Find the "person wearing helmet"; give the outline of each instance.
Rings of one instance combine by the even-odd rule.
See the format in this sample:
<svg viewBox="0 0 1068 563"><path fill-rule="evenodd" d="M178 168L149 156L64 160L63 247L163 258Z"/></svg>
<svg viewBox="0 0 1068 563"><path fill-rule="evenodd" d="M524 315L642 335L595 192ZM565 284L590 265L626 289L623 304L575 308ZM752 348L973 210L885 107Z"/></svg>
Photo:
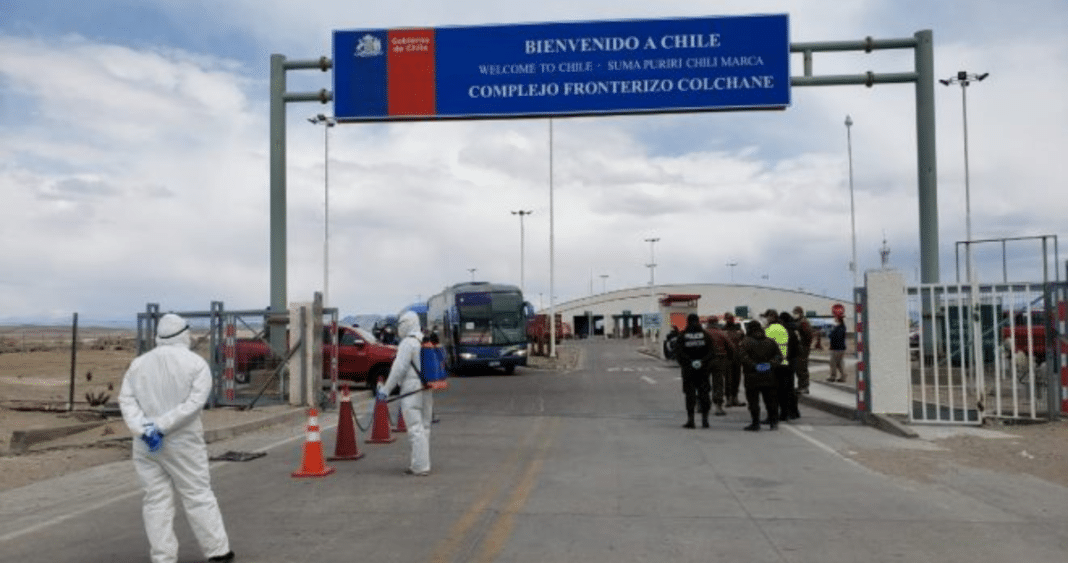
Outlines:
<svg viewBox="0 0 1068 563"><path fill-rule="evenodd" d="M711 408L710 379L711 362L714 356L714 348L712 338L704 329L697 314L690 313L687 318L687 325L680 334L676 352L682 372L682 382L687 418L684 428L695 428L694 418L695 408L699 408L702 415L702 427L709 428L708 416Z"/></svg>
<svg viewBox="0 0 1068 563"><path fill-rule="evenodd" d="M433 394L424 382L419 371L423 336L420 327L418 314L410 310L401 315L398 324L398 334L401 338L398 347L396 356L386 382L378 384L377 395L380 400L384 400L395 388L400 387L400 393L405 396L401 398L401 411L405 421L411 450L409 468L404 472L409 475L428 476L431 470L430 451L430 433L433 416Z"/></svg>
<svg viewBox="0 0 1068 563"><path fill-rule="evenodd" d="M208 561L230 561L234 558L217 501L211 487L207 449L204 439L201 412L212 390L212 376L207 361L190 350L189 324L179 315L169 313L162 316L157 325L156 347L134 359L125 374L119 397L119 402L124 421L132 433L141 439L133 439L133 462L144 493L142 512L150 547L151 560L155 563L175 563L178 553L178 541L173 528L175 513L175 492L180 497L188 522L201 549Z"/></svg>

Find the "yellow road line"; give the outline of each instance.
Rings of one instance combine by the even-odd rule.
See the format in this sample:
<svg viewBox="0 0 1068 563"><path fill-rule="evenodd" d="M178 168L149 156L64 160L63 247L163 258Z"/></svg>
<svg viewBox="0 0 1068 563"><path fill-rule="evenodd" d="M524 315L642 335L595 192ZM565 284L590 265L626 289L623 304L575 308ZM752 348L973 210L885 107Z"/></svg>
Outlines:
<svg viewBox="0 0 1068 563"><path fill-rule="evenodd" d="M494 478L488 485L482 488L482 493L459 519L454 523L446 537L436 546L430 559L434 563L452 563L458 556L465 540L486 511L495 497L505 488L506 482L519 468L522 455L534 438L543 433L546 425L546 419L539 419L522 438L506 461L492 471Z"/></svg>
<svg viewBox="0 0 1068 563"><path fill-rule="evenodd" d="M493 523L482 544L482 548L476 561L480 563L489 563L495 560L505 546L512 533L515 515L522 509L532 492L545 461L548 449L555 438L559 420L554 418L551 425L545 431L535 453L534 457L528 464L521 478L512 492L505 508Z"/></svg>

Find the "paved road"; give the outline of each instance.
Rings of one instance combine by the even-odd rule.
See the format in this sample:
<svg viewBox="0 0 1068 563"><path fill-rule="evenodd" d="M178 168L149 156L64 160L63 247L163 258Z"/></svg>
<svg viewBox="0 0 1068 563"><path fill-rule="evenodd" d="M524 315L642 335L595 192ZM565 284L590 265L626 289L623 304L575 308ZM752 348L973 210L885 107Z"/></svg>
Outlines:
<svg viewBox="0 0 1068 563"><path fill-rule="evenodd" d="M635 353L630 342L592 341L578 344L584 356L578 368L565 374L521 369L514 376L488 375L453 379L451 389L436 396L440 419L432 434L434 474L426 479L402 476L408 454L405 435L389 446L358 443L366 458L355 462L331 462L338 472L321 479L292 479L289 474L299 467L304 428L265 431L233 440L225 446L242 451L267 451L269 455L251 462L214 464L213 479L239 561L618 562L622 561L869 562L929 561L970 563L1016 561L1064 563L1068 558L1068 490L1033 479L962 470L953 483L926 484L881 475L858 465L841 452L871 447L925 448L923 441L902 439L816 410L803 409L801 422L754 434L740 431L749 419L744 409L730 409L727 417L714 417L712 429L682 430L682 398L677 370L670 364ZM79 478L23 490L0 498L8 508L25 507L25 515L0 522L0 560L27 562L146 561L147 549L131 469L124 463ZM179 519L182 561L199 561L188 527ZM329 454L336 436L328 428L323 438Z"/></svg>

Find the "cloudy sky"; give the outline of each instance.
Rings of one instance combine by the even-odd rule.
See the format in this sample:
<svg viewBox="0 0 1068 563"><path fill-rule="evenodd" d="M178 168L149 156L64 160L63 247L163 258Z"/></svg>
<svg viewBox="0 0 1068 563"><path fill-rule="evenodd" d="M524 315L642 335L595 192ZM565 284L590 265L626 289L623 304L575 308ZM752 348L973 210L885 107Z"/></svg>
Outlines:
<svg viewBox="0 0 1068 563"><path fill-rule="evenodd" d="M305 60L331 54L332 30L788 13L790 42L907 38L926 28L934 33L936 79L962 71L991 73L966 91L973 239L1066 234L1068 128L1068 4L1060 0L699 1L553 0L520 3L495 0L330 1L234 0L199 2L4 0L0 19L0 322L66 320L76 311L85 322L131 320L151 301L166 310L207 310L214 300L231 309L265 308L270 299L268 91L270 54ZM555 278L550 292L550 123L547 119L339 125L329 130L329 299L343 314L391 313L450 284L472 278L520 284L520 220L510 212L525 209L525 288L535 307L601 292L649 284L651 252L655 252L656 284L704 282L768 285L845 298L852 283L846 114L851 115L858 261L861 270L878 267L884 238L891 251L889 262L911 282L920 278L914 94L912 84L794 88L786 111L564 118L553 120L551 145ZM324 129L306 118L334 112L332 105L288 103L288 300L307 300L323 287L324 213ZM955 280L955 242L965 239L965 175L961 87L936 88L941 280ZM816 75L912 72L912 51L816 54ZM1010 278L1041 279L1041 245L1030 239L1007 245ZM975 251L981 279L1001 280L1001 245L985 245ZM332 86L328 72L289 72L289 91L314 91ZM801 75L801 58L792 58L792 76Z"/></svg>

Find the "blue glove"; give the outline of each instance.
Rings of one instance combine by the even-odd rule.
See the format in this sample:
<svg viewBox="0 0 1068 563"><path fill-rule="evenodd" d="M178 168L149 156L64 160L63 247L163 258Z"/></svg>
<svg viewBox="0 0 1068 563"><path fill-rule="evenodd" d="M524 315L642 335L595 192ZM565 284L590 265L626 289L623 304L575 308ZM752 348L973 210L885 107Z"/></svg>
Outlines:
<svg viewBox="0 0 1068 563"><path fill-rule="evenodd" d="M701 360L693 360L691 363L692 368L696 370L701 368L702 364Z"/></svg>
<svg viewBox="0 0 1068 563"><path fill-rule="evenodd" d="M770 371L771 367L770 363L760 363L756 365L756 371L761 373Z"/></svg>
<svg viewBox="0 0 1068 563"><path fill-rule="evenodd" d="M157 452L162 448L163 442L163 436L153 422L149 422L146 426L143 434L141 438L146 444L150 452Z"/></svg>
<svg viewBox="0 0 1068 563"><path fill-rule="evenodd" d="M380 383L376 389L375 397L377 401L387 401L388 397L387 393L384 391L383 387Z"/></svg>

